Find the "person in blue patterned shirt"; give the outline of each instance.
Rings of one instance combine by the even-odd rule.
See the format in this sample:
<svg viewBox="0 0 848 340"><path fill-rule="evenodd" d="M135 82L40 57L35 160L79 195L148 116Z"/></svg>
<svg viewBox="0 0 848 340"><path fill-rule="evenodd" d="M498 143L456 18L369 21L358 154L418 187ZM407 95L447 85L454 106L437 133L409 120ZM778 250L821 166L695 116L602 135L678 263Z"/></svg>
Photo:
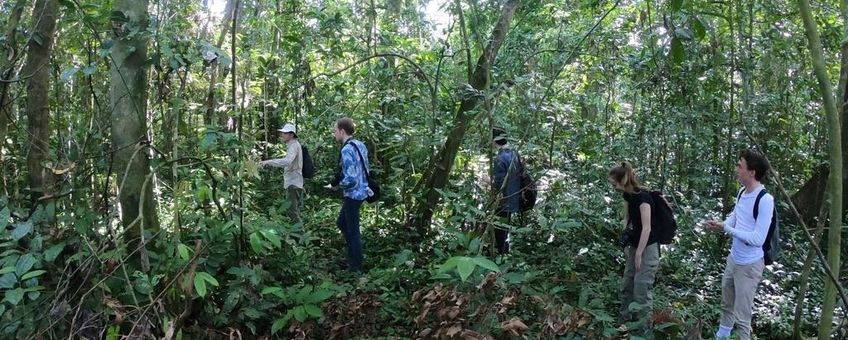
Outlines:
<svg viewBox="0 0 848 340"><path fill-rule="evenodd" d="M342 206L336 223L346 242L348 266L351 271L358 272L363 272L363 256L360 226L360 209L364 201L373 194L368 185L366 170L369 166L367 148L364 143L354 138L355 125L352 119L346 117L337 120L333 127L335 139L342 143L340 162L341 169L331 184L334 190L342 189L344 198Z"/></svg>

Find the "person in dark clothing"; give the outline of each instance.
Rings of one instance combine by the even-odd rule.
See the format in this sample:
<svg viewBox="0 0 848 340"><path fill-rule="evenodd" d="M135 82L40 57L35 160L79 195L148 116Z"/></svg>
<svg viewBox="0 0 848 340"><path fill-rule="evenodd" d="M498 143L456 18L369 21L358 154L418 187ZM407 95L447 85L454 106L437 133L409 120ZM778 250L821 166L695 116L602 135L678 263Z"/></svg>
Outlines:
<svg viewBox="0 0 848 340"><path fill-rule="evenodd" d="M504 132L497 129L493 131L493 145L497 150L497 154L494 163L492 188L496 196L496 214L506 220L506 224L512 224L519 213L520 195L520 180L518 175L521 166L517 152L510 146ZM504 254L508 253L510 249L509 240L509 230L499 227L495 227L495 243L499 254Z"/></svg>
<svg viewBox="0 0 848 340"><path fill-rule="evenodd" d="M657 235L653 232L651 214L654 203L648 190L640 186L632 166L627 161L611 169L608 174L608 181L616 190L621 192L626 202L624 227L625 233L625 251L626 262L621 292L621 300L619 322L629 322L635 316L642 320L649 320L652 308L652 288L658 268L659 260L659 245ZM630 306L634 301L638 305L635 309Z"/></svg>

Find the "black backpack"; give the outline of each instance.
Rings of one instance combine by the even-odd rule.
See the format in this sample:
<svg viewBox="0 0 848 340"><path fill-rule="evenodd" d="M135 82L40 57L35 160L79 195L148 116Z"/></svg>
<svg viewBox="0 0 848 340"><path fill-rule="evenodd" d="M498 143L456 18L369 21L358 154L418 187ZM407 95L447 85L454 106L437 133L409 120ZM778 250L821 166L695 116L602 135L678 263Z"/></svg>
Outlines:
<svg viewBox="0 0 848 340"><path fill-rule="evenodd" d="M302 155L302 176L305 178L310 178L314 177L315 173L315 169L313 161L310 155L306 146L301 143Z"/></svg>
<svg viewBox="0 0 848 340"><path fill-rule="evenodd" d="M525 163L521 160L520 156L516 150L516 154L521 169L519 173L520 188L519 209L520 212L524 212L533 209L536 203L537 197L537 189L536 182L527 170Z"/></svg>
<svg viewBox="0 0 848 340"><path fill-rule="evenodd" d="M673 215L673 211L668 202L663 196L661 191L653 190L649 192L654 203L652 211L652 225L656 230L657 241L661 244L671 244L676 236L678 227Z"/></svg>
<svg viewBox="0 0 848 340"><path fill-rule="evenodd" d="M780 248L779 223L777 216L776 203L775 205L771 221L766 238L762 246L764 257L764 264L769 265L778 260ZM760 191L755 201L753 211L753 217L755 221L758 217L760 199L768 192L765 188ZM737 196L737 203L745 189L744 187Z"/></svg>

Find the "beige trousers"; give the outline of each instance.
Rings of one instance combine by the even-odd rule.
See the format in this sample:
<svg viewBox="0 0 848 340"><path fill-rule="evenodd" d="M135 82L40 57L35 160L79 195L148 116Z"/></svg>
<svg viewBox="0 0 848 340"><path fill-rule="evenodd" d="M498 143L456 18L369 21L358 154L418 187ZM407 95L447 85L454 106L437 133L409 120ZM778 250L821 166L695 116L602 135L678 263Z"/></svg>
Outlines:
<svg viewBox="0 0 848 340"><path fill-rule="evenodd" d="M753 303L757 288L761 280L764 267L764 263L762 259L752 264L746 265L736 265L729 255L722 279L722 309L723 311L720 323L725 327L732 328L736 325L736 334L743 340L747 340L751 338L751 323L753 307Z"/></svg>

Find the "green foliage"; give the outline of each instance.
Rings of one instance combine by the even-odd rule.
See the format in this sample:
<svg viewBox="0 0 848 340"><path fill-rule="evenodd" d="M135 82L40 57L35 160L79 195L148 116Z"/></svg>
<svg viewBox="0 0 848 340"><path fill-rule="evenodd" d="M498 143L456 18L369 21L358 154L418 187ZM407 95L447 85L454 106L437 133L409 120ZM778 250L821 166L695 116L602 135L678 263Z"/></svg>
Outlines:
<svg viewBox="0 0 848 340"><path fill-rule="evenodd" d="M41 165L57 179L57 198L31 205L27 159L30 142L25 118L0 128L0 196L0 338L60 337L119 338L133 331L160 337L187 311L174 336L192 338L236 330L244 337L447 337L478 333L500 338L607 338L626 336L615 320L623 254L615 244L621 227L621 196L606 185L606 171L621 160L632 161L642 182L671 196L680 224L680 238L664 250L654 297L659 314L645 338L676 338L700 322L707 337L719 316L719 280L728 240L702 232L697 222L727 213L736 187L732 170L738 150L757 140L791 191L802 186L822 160L827 142L799 25L789 2L673 0L662 2L564 1L522 1L506 40L492 67L490 89L468 92L468 71L483 52L501 2L447 2L443 16L464 15L465 28L458 21L436 33L418 2L376 1L371 8L345 2L245 2L238 19L234 54L227 33L221 46L216 42L226 24L197 1L177 0L153 4L145 31L108 3L65 1L52 62L54 88L44 101L53 113L49 158ZM147 235L144 252L127 246L115 196L121 189L113 163L114 151L134 145L110 145L110 73L115 30L126 30L127 36L148 35L149 140L139 157L148 157L163 232ZM362 208L362 227L367 273L357 276L344 272L345 244L336 227L340 194L323 187L336 172L339 146L331 135L330 125L342 115L356 119L358 137L368 144L373 172L383 185L384 201ZM540 183L540 202L521 225L510 226L492 214L490 193L481 177L491 171L490 127L503 127ZM448 132L460 101L470 94L484 98L463 141L428 235L417 240L407 226L424 184L419 183ZM789 222L785 262L768 270L758 299L756 331L760 336L789 337L792 319L784 305L792 305L806 241ZM256 167L258 160L283 156L276 130L284 121L296 123L301 142L309 146L318 169L316 178L306 183L302 225L286 218L282 171ZM816 7L826 52L833 57L843 39L838 7ZM21 22L14 36L18 45L7 48L7 34L0 34L0 69L19 70L4 53L22 53L31 22ZM812 280L802 330L811 334L821 296L821 280ZM9 82L4 98L13 98L11 116L23 118L26 82ZM511 229L512 254L494 257L492 227ZM6 27L14 1L0 2L0 27ZM826 60L832 79L838 75L838 57ZM395 53L411 60L388 56L367 59L375 53ZM644 326L644 320L623 325L630 331ZM14 74L3 79L26 79L26 75Z"/></svg>
<svg viewBox="0 0 848 340"><path fill-rule="evenodd" d="M496 264L490 260L479 256L475 257L455 256L450 258L438 268L438 273L444 273L453 270L458 274L462 282L465 282L472 273L473 273L477 267L495 272L499 272L500 270Z"/></svg>

